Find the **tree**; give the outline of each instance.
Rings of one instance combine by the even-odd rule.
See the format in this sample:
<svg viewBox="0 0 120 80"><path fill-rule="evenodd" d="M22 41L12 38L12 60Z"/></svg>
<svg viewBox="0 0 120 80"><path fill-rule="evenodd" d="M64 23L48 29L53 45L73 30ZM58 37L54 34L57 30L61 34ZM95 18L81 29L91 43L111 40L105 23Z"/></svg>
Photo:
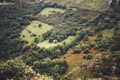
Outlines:
<svg viewBox="0 0 120 80"><path fill-rule="evenodd" d="M34 75L35 72L33 71L31 67L26 65L23 61L17 58L13 60L8 60L6 63L2 64L0 64L0 80L12 79L17 80L22 80L20 79L25 80L27 79L28 80L30 79L28 77L31 75L31 76Z"/></svg>

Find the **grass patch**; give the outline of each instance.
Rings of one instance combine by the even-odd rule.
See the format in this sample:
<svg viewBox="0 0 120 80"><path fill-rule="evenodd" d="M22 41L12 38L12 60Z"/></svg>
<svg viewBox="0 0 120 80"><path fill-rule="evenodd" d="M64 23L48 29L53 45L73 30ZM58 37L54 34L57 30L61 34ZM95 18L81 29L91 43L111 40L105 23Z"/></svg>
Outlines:
<svg viewBox="0 0 120 80"><path fill-rule="evenodd" d="M21 33L21 37L19 37L23 40L28 41L28 44L30 44L34 43L34 39L37 38L39 38L40 42L42 39L42 34L43 34L52 29L54 27L47 24L37 21L32 21L31 24L26 27Z"/></svg>
<svg viewBox="0 0 120 80"><path fill-rule="evenodd" d="M0 2L0 6L7 5L11 5L14 4L10 2L2 3L4 2Z"/></svg>
<svg viewBox="0 0 120 80"><path fill-rule="evenodd" d="M96 9L101 6L101 4L104 2L101 0L85 0L79 4L82 4L80 6L81 8L90 9Z"/></svg>
<svg viewBox="0 0 120 80"><path fill-rule="evenodd" d="M66 11L64 9L56 8L47 8L43 9L40 13L42 15L48 17L49 15L55 13L53 12L58 12L63 13Z"/></svg>
<svg viewBox="0 0 120 80"><path fill-rule="evenodd" d="M61 42L53 43L49 43L49 41L48 40L41 42L38 44L36 44L40 47L48 48L57 46L58 45L63 45L64 43L68 44L72 42L70 41L73 41L75 38L75 36L69 36L68 38Z"/></svg>
<svg viewBox="0 0 120 80"><path fill-rule="evenodd" d="M103 37L110 38L112 38L114 35L115 29L113 28L111 29L107 29L103 31Z"/></svg>

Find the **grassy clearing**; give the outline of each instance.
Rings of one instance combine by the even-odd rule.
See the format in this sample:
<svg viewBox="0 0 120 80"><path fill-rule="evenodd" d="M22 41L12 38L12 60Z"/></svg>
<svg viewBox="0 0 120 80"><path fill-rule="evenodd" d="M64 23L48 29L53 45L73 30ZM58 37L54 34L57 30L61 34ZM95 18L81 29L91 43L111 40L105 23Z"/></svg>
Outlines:
<svg viewBox="0 0 120 80"><path fill-rule="evenodd" d="M32 44L33 43L35 38L40 38L38 39L42 40L42 34L43 34L52 29L54 27L47 24L37 21L32 21L31 24L26 27L21 33L21 37L19 37L23 40L28 41L28 44ZM37 36L32 36L32 35L36 35Z"/></svg>
<svg viewBox="0 0 120 80"><path fill-rule="evenodd" d="M68 44L72 42L70 41L73 41L75 38L75 36L69 36L68 38L61 42L53 43L49 43L49 41L48 40L41 42L38 44L36 44L40 47L48 48L57 46L58 45L63 45L64 43Z"/></svg>
<svg viewBox="0 0 120 80"><path fill-rule="evenodd" d="M40 13L42 15L48 17L49 15L55 13L53 12L58 12L63 13L66 11L64 9L56 8L47 8L43 9Z"/></svg>
<svg viewBox="0 0 120 80"><path fill-rule="evenodd" d="M14 4L10 2L2 3L4 2L0 2L0 6L7 5L11 5Z"/></svg>
<svg viewBox="0 0 120 80"><path fill-rule="evenodd" d="M81 5L80 6L81 8L90 9L95 9L101 6L102 0L84 0L81 4L80 2Z"/></svg>
<svg viewBox="0 0 120 80"><path fill-rule="evenodd" d="M110 29L107 29L103 31L103 37L110 38L112 38L114 36L114 32L115 32L114 28Z"/></svg>
<svg viewBox="0 0 120 80"><path fill-rule="evenodd" d="M37 21L32 21L31 24L26 27L21 33L21 34L20 38L25 41L28 41L28 45L32 45L30 44L34 43L35 38L38 38L39 40L38 44L37 45L37 46L47 48L54 47L58 45L64 45L64 43L68 44L72 42L70 41L72 41L77 37L75 36L69 36L68 38L61 42L54 43L50 43L48 42L50 41L46 40L42 42L41 41L43 40L42 35L53 28L54 27L47 24Z"/></svg>
<svg viewBox="0 0 120 80"><path fill-rule="evenodd" d="M65 0L68 1L74 1L74 3L80 3L85 0Z"/></svg>

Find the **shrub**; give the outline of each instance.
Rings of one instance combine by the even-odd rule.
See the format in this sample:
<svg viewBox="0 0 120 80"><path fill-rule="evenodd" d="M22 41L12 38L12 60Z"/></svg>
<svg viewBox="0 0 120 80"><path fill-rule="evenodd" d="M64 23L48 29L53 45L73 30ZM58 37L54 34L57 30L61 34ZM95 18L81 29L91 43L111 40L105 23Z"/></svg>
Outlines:
<svg viewBox="0 0 120 80"><path fill-rule="evenodd" d="M36 37L34 40L35 43L38 43L39 41L38 37L37 39Z"/></svg>
<svg viewBox="0 0 120 80"><path fill-rule="evenodd" d="M89 53L89 49L84 49L86 50L83 50L84 55L85 54Z"/></svg>
<svg viewBox="0 0 120 80"><path fill-rule="evenodd" d="M85 58L88 59L92 59L94 57L91 55L89 55Z"/></svg>
<svg viewBox="0 0 120 80"><path fill-rule="evenodd" d="M82 51L80 49L76 49L75 48L74 53L80 53Z"/></svg>
<svg viewBox="0 0 120 80"><path fill-rule="evenodd" d="M94 57L91 55L86 55L82 57L85 59L92 59Z"/></svg>
<svg viewBox="0 0 120 80"><path fill-rule="evenodd" d="M42 27L42 24L39 24L38 27Z"/></svg>

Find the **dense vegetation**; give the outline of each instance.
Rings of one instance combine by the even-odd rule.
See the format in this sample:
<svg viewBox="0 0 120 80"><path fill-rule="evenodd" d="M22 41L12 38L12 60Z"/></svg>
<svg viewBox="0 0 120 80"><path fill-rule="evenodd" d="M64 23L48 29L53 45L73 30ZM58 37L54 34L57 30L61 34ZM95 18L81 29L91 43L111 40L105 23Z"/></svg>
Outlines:
<svg viewBox="0 0 120 80"><path fill-rule="evenodd" d="M12 62L10 61L15 61L16 59L15 60L11 60L5 63L1 63L0 70L0 79L3 80L8 79L16 79L14 78L21 79L29 79L31 78L27 76L35 76L36 73L47 74L50 76L54 76L55 79L60 78L60 74L61 75L66 72L67 68L67 64L65 61L61 62L56 61L48 62L42 61L43 59L48 58L52 59L58 57L62 54L67 50L58 50L59 54L58 52L55 56L52 50L48 50L40 49L34 45L30 46L26 46L24 45L28 43L25 41L23 41L19 39L21 31L25 28L25 26L29 25L31 21L35 20L36 19L32 16L35 14L36 14L36 9L33 5L24 3L22 5L17 3L10 5L4 5L0 7L1 10L0 15L1 22L0 20L0 44L1 44L0 48L1 56L0 54L0 59L4 61L5 60L16 57L17 56L22 55L23 53L27 53L29 52L25 52L29 50L38 51L38 53L33 53L36 55L29 54L31 55L26 54L22 57L25 58L22 62L17 57L18 62ZM35 73L24 73L26 68L30 66L26 66L28 65L33 66L33 69L37 72ZM55 69L53 72L53 70L48 73L48 70L50 70L51 69ZM41 60L42 62L37 63L38 60ZM52 4L51 6L56 6L56 4ZM25 56L28 56L26 59ZM48 5L42 7L44 7L44 8ZM48 69L47 71L46 69L47 67ZM24 71L21 70L25 69L24 70ZM27 9L30 8L32 9ZM34 57L37 56L39 57ZM17 13L16 11L17 9ZM62 49L62 47L60 48ZM28 58L29 56L29 60ZM42 65L43 67L41 67ZM45 69L45 65L46 67ZM56 70L55 68L56 66ZM5 68L5 72L4 70ZM6 70L7 68L7 72ZM33 57L35 58L32 58ZM21 66L23 67L20 67ZM10 74L12 75L9 75Z"/></svg>
<svg viewBox="0 0 120 80"><path fill-rule="evenodd" d="M19 55L22 49L23 44L25 43L24 41L20 41L18 38L20 35L21 30L27 25L30 24L30 21L35 19L33 18L35 17L29 16L28 15L32 13L33 13L34 7L33 10L28 10L27 7L31 5L25 4L20 5L18 4L12 4L14 5L2 6L1 5L0 12L1 10L0 15L1 15L0 18L1 19L0 24L1 25L0 28L0 45L1 43L0 50L1 53L0 58L2 59L11 58L9 57ZM17 9L17 13L16 11ZM26 9L26 13L25 11Z"/></svg>
<svg viewBox="0 0 120 80"><path fill-rule="evenodd" d="M49 76L55 80L72 80L82 78L84 79L89 78L101 78L110 80L110 77L114 77L119 78L120 74L120 54L119 56L120 50L120 20L119 7L115 7L115 3L117 3L113 1L111 5L112 10L111 10L104 12L93 11L76 8L69 8L63 5L62 5L55 3L29 3L22 3L22 4L14 2L14 4L8 5L4 5L0 6L0 20L0 75L0 80L12 79L15 80L33 80L36 78L35 80L43 79L40 77L46 75ZM31 22L35 20L40 21L50 25L54 27L51 30L46 32L42 35L40 37L44 38L40 40L39 36L33 34L32 37L34 37L34 41L32 44L28 44L28 40L22 40L21 37L21 32L26 29L27 26L31 24ZM35 16L41 11L47 7L65 9L65 12L63 13L52 11L53 13L47 16L40 15L37 19ZM61 42L63 42L63 44L64 45L57 45L53 47L49 47L47 48L38 46L38 44L43 42L45 41L48 40L49 44L56 44ZM67 38L74 35L74 39L69 43L63 41L67 39ZM42 23L37 26L42 30ZM26 37L25 33L22 37ZM48 78L44 78L43 80L47 80ZM33 26L34 29L36 26ZM29 31L29 33L33 33L31 32ZM69 61L72 60L71 62Z"/></svg>

